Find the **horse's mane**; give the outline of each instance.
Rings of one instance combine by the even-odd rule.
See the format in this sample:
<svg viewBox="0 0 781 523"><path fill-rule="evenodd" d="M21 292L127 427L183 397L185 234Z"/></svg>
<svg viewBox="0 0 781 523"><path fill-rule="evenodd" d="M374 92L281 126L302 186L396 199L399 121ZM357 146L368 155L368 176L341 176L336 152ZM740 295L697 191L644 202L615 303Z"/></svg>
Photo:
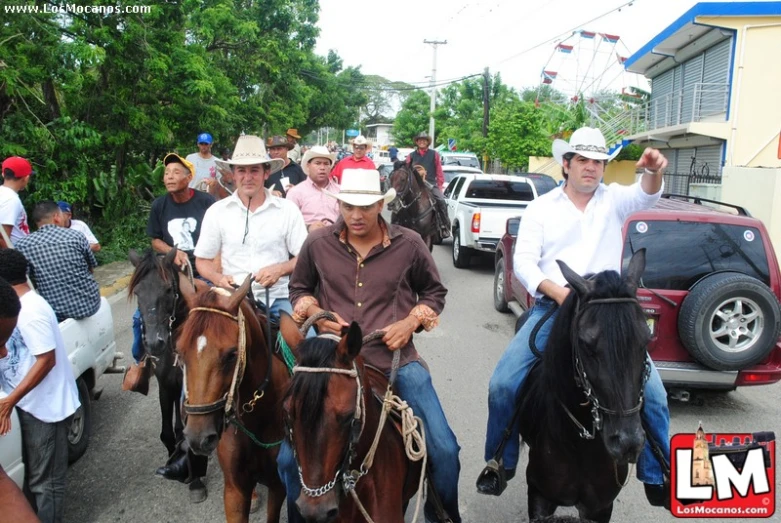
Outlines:
<svg viewBox="0 0 781 523"><path fill-rule="evenodd" d="M579 298L573 290L562 305L552 327L540 366L530 373L521 396L521 426L524 440L533 445L541 438L557 440L561 443L577 439L577 430L558 402L579 404L586 400L574 382L573 349L572 342L576 335L572 330L576 315L581 308L580 299L584 303L594 299L617 298L635 298L634 292L616 271L604 271L592 277L593 289L586 297ZM645 352L626 350L630 347L648 343L648 333L645 323L638 321L638 307L614 304L592 304L583 312L584 320L600 324L600 336L611 341L604 345L609 349L604 356L608 367L616 376L643 363ZM624 399L619 380L612 380L599 399L605 405L621 405Z"/></svg>
<svg viewBox="0 0 781 523"><path fill-rule="evenodd" d="M327 388L330 378L330 373L309 373L301 372L295 374L288 390L287 397L300 397L302 401L297 413L306 432L311 433L315 432L319 425L327 392ZM319 338L309 338L301 342L297 350L298 356L297 365L304 367L326 368L335 366L337 342L332 339Z"/></svg>
<svg viewBox="0 0 781 523"><path fill-rule="evenodd" d="M163 264L162 259L151 249L147 249L142 256L131 277L128 287L128 296L132 296L137 286L148 276L156 272L160 278L165 282L169 282L169 272Z"/></svg>

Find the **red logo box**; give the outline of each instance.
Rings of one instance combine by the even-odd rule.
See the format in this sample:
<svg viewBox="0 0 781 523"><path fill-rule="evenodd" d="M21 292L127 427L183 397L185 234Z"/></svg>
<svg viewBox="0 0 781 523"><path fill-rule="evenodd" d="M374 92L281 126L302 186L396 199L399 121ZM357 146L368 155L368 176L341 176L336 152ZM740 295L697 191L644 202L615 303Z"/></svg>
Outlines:
<svg viewBox="0 0 781 523"><path fill-rule="evenodd" d="M776 461L774 432L738 433L718 433L706 434L701 425L696 434L676 434L671 440L671 513L678 518L769 518L775 513L776 485L775 465Z"/></svg>

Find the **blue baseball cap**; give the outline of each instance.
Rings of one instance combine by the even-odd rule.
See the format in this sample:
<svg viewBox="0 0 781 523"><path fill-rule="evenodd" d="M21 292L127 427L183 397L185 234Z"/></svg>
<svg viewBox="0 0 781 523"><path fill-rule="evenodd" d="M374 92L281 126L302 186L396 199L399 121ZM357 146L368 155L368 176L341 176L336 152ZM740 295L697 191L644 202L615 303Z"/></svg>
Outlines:
<svg viewBox="0 0 781 523"><path fill-rule="evenodd" d="M202 133L198 135L197 139L197 143L200 144L200 143L211 144L213 143L213 139L211 134L207 133Z"/></svg>
<svg viewBox="0 0 781 523"><path fill-rule="evenodd" d="M67 202L63 201L58 201L57 203L59 207L62 212L72 213L72 209L71 205Z"/></svg>

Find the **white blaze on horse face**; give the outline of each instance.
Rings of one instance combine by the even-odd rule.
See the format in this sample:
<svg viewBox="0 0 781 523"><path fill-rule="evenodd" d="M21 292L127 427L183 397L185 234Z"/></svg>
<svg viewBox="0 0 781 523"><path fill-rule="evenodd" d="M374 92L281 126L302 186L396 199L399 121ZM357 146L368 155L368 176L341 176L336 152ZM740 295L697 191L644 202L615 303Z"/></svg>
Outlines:
<svg viewBox="0 0 781 523"><path fill-rule="evenodd" d="M199 355L201 354L206 347L208 343L208 342L207 338L203 335L202 335L197 338L197 350Z"/></svg>

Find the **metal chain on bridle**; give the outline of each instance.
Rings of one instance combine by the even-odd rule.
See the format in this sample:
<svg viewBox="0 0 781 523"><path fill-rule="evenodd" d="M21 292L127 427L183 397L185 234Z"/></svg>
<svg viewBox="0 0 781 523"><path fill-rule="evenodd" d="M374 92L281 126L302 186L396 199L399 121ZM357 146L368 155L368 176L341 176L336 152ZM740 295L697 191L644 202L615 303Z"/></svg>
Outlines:
<svg viewBox="0 0 781 523"><path fill-rule="evenodd" d="M415 416L408 404L392 392L392 388L398 372L400 357L400 350L394 351L390 376L382 404L382 409L376 432L369 450L357 470L351 467L357 453L356 449L364 430L366 421L364 386L357 365L353 362L353 369L309 367L294 366L293 372L342 374L356 379L356 407L350 428L350 438L342 464L331 481L317 488L312 488L306 485L293 442L293 433L292 426L288 429L292 448L298 471L302 492L309 497L321 497L336 487L340 480L345 492L349 493L362 514L368 523L375 523L372 519L358 497L356 490L357 482L370 472L387 418L391 410L400 412L402 423L402 434L407 456L411 461L423 461L422 466L415 512L412 521L416 522L420 511L427 461L427 454L425 440L425 430L422 420ZM301 328L301 332L305 334L313 324L322 319L337 321L329 311L322 311L308 318ZM362 338L362 345L381 338L386 334L382 331L375 331ZM340 342L341 338L332 334L323 334L318 336Z"/></svg>
<svg viewBox="0 0 781 523"><path fill-rule="evenodd" d="M644 387L650 375L650 365L646 357L645 361L643 375L637 404L633 408L626 410L617 410L608 408L602 405L597 396L584 368L580 357L579 344L577 334L573 331L571 343L573 348L573 366L575 370L575 382L587 398L587 404L591 404L592 427L590 431L583 426L564 404L558 400L567 415L580 431L580 437L589 440L594 439L597 431L602 427L602 416L600 412L611 415L626 417L641 411L644 400ZM581 307L578 301L573 325L577 324L585 310L590 306L596 304L631 303L638 304L637 298L606 298L590 300Z"/></svg>

